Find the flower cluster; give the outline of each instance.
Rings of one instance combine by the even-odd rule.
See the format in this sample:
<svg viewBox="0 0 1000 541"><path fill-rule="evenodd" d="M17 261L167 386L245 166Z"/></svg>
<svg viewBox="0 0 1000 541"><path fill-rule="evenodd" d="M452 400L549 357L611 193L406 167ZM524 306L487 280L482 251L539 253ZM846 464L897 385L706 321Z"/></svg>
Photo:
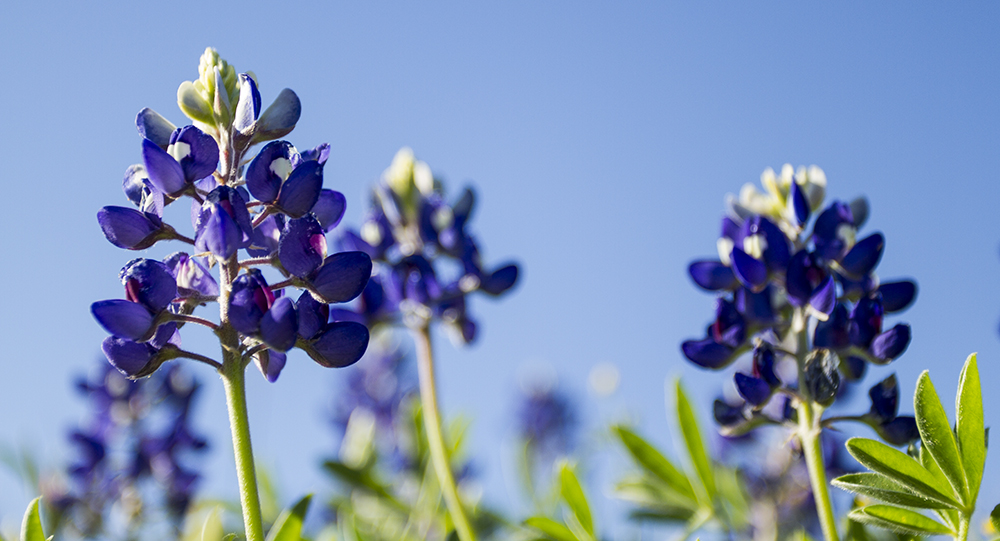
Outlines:
<svg viewBox="0 0 1000 541"><path fill-rule="evenodd" d="M884 329L883 315L905 310L916 297L916 285L911 281L880 282L874 271L884 251L885 237L877 232L858 239L858 233L868 217L868 203L861 197L849 203L834 201L824 207L826 177L818 167L794 169L786 164L779 175L768 169L762 175L763 193L748 183L737 198L730 197L718 244L719 259L694 261L688 271L699 287L718 293L715 317L704 338L683 342L682 351L691 362L708 369L723 369L752 348L754 361L748 373L735 373L735 385L744 402L736 406L716 402L716 419L731 432L740 432L774 419L761 412L775 394L787 396L780 421L794 421L793 398L804 399L825 407L831 404L846 381L856 381L863 376L867 363L885 365L901 355L910 342L910 327L903 323ZM901 444L918 437L911 418L901 419L878 399L877 413L865 418L880 430L895 433L893 440ZM781 364L787 359L794 360L795 370Z"/></svg>
<svg viewBox="0 0 1000 541"><path fill-rule="evenodd" d="M191 453L206 450L207 442L190 427L192 404L200 386L179 366L174 366L143 382L131 382L106 363L95 378L78 381L77 388L88 400L90 418L85 424L71 431L70 440L80 452L68 471L72 487L65 493L51 496L63 524L88 538L109 536L107 521L113 510L123 513L130 529L135 530L148 523L154 509L161 508L176 535L187 511L200 476L187 458Z"/></svg>
<svg viewBox="0 0 1000 541"><path fill-rule="evenodd" d="M363 291L373 268L368 254L358 251L328 254L326 236L339 222L347 205L343 194L323 187L323 170L330 152L327 144L303 151L280 139L294 129L302 109L296 94L287 88L281 91L271 106L263 110L256 77L249 73L238 73L210 48L201 58L198 81L182 83L178 91L179 107L194 123L180 128L150 109L140 110L135 121L141 138L141 162L126 169L122 190L134 207L106 206L98 214L98 221L108 241L123 249L142 250L166 239L190 244L194 253L177 252L160 261L143 257L129 262L120 273L126 298L94 302L91 313L110 335L102 347L111 364L130 377L148 376L167 360L183 356L223 367L211 359L181 349L180 330L187 323L201 324L215 331L223 345L223 356L255 361L267 379L275 382L286 361L286 352L297 346L324 367L341 367L357 362L367 347L369 332L361 323L331 318L330 304L349 302ZM193 236L185 236L164 221L164 208L185 198L190 201ZM197 308L213 302L220 304L220 321L216 323L193 314ZM249 151L255 144L268 142L252 158ZM270 283L261 268L281 275ZM295 299L288 292L290 287L303 290ZM218 267L218 280L209 272ZM248 257L239 260L241 249Z"/></svg>
<svg viewBox="0 0 1000 541"><path fill-rule="evenodd" d="M346 319L352 317L373 327L382 324L404 323L412 328L425 326L434 318L448 324L460 342L469 343L475 339L477 326L467 311L466 294L481 291L491 296L498 296L509 290L517 281L518 267L511 263L490 270L483 265L476 239L466 230L475 204L475 193L468 187L452 205L447 202L441 183L435 179L426 163L415 160L412 150L405 148L399 151L373 191L372 208L359 231L346 231L339 241L344 249L361 251L369 255L375 263L375 271L353 314L337 311Z"/></svg>

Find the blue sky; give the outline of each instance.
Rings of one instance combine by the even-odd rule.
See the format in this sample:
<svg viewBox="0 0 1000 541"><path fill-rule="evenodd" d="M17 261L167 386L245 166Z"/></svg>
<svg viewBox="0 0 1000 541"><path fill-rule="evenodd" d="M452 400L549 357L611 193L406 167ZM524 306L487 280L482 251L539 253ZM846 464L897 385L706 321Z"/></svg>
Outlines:
<svg viewBox="0 0 1000 541"><path fill-rule="evenodd" d="M0 443L29 445L50 468L67 460L65 430L80 419L82 402L70 392L71 379L92 367L104 333L88 315L91 301L121 295L116 271L132 256L107 244L94 218L101 206L124 203L119 184L124 168L140 159L133 115L146 105L182 124L174 99L178 83L195 78L197 59L211 45L240 70L255 71L265 102L289 86L303 101L303 118L289 139L302 148L330 142L327 184L348 196L347 224L359 222L367 190L401 146L409 146L457 191L471 181L481 197L473 226L491 263L517 258L524 271L519 289L497 303L478 298L473 307L483 329L477 345L460 351L438 336L439 374L445 410L474 417L472 436L490 501L511 507L503 470L519 370L548 363L582 405L596 435L605 421L630 416L659 444L672 446L663 408L664 378L681 374L707 409L726 376L699 372L681 359L679 342L700 335L711 314L711 300L686 278L687 261L713 255L724 195L757 180L764 167L818 164L829 178L828 197L847 199L866 194L873 210L866 231L882 230L888 242L879 275L916 278L921 290L914 308L892 320L911 323L914 341L893 366L868 372L873 383L895 369L906 391L927 368L948 405L965 355L979 351L988 425L1000 419L1000 397L988 391L1000 377L1000 316L997 158L1000 152L1000 53L996 37L1000 8L996 3L839 3L834 7L789 3L638 3L610 6L580 3L388 3L353 6L308 1L284 8L250 2L90 3L40 2L9 5L0 24L0 102L6 105L0 143L6 199L2 220L6 308L0 316L0 335L6 348L0 396ZM337 389L338 375L294 354L277 385L251 376L250 411L257 453L279 473L286 498L325 487L314 466L335 444L324 417ZM204 489L215 496L236 494L222 392L209 369L195 367L207 390L199 406L199 425L217 442ZM611 399L598 400L586 392L586 374L599 363L615 363L623 389ZM32 496L0 472L0 516L8 528ZM1000 502L1000 487L985 484L982 502ZM996 452L987 463L987 478L996 478L1000 462ZM189 346L211 353L210 343L184 337ZM606 493L610 479L593 478L596 493ZM604 519L614 524L614 505Z"/></svg>

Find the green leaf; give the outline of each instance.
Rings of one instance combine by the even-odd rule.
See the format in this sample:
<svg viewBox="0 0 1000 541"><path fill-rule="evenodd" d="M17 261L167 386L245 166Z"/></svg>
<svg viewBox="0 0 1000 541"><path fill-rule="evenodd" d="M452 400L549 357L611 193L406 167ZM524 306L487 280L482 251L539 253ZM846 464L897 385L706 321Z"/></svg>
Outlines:
<svg viewBox="0 0 1000 541"><path fill-rule="evenodd" d="M309 494L300 499L294 506L281 512L269 532L266 541L300 541L301 537L302 525L313 495Z"/></svg>
<svg viewBox="0 0 1000 541"><path fill-rule="evenodd" d="M960 453L947 416L930 379L929 373L925 370L918 379L914 400L915 415L923 446L941 469L955 493L963 504L969 505L968 487Z"/></svg>
<svg viewBox="0 0 1000 541"><path fill-rule="evenodd" d="M696 471L709 501L714 500L716 491L712 464L703 442L699 425L696 417L679 379L675 381L676 395L676 410L677 418L687 449L689 456Z"/></svg>
<svg viewBox="0 0 1000 541"><path fill-rule="evenodd" d="M578 541L571 531L565 526L557 522L546 517L539 516L529 518L525 521L525 525L534 528L555 541Z"/></svg>
<svg viewBox="0 0 1000 541"><path fill-rule="evenodd" d="M1000 533L1000 504L998 504L993 510L990 515L990 521L993 528L998 533Z"/></svg>
<svg viewBox="0 0 1000 541"><path fill-rule="evenodd" d="M846 442L846 446L851 455L863 465L876 472L884 475L917 494L951 507L959 508L961 504L953 497L951 488L945 480L937 478L917 461L905 454L879 441L861 438L851 438Z"/></svg>
<svg viewBox="0 0 1000 541"><path fill-rule="evenodd" d="M968 484L970 497L969 506L974 506L979 490L985 465L986 449L985 432L980 379L977 364L977 356L974 352L968 357L960 375L956 401L957 439Z"/></svg>
<svg viewBox="0 0 1000 541"><path fill-rule="evenodd" d="M952 530L934 520L913 511L892 506L884 505L872 505L860 509L856 509L849 514L849 518L855 521L876 526L898 532L922 535L931 534L955 534Z"/></svg>
<svg viewBox="0 0 1000 541"><path fill-rule="evenodd" d="M221 518L221 514L218 507L212 510L207 516L202 528L201 537L201 541L222 541L224 534Z"/></svg>
<svg viewBox="0 0 1000 541"><path fill-rule="evenodd" d="M571 465L567 462L563 462L559 471L560 493L573 514L587 533L593 536L594 532L593 518L584 492L580 483L575 474Z"/></svg>
<svg viewBox="0 0 1000 541"><path fill-rule="evenodd" d="M661 480L681 495L688 499L695 500L695 494L689 479L655 448L638 435L623 426L615 426L614 430L635 461L646 470Z"/></svg>
<svg viewBox="0 0 1000 541"><path fill-rule="evenodd" d="M940 503L912 493L900 484L879 473L859 473L845 475L832 480L833 485L850 492L862 495L887 503L917 508L935 509L941 507Z"/></svg>
<svg viewBox="0 0 1000 541"><path fill-rule="evenodd" d="M40 497L31 501L28 506L24 515L21 527L20 536L20 541L46 541L43 531L39 513L39 503Z"/></svg>

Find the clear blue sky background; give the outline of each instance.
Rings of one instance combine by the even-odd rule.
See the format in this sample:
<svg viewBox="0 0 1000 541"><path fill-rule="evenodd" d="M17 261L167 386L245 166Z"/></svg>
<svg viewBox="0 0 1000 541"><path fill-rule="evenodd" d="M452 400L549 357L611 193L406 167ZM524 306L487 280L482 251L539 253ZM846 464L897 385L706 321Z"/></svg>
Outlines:
<svg viewBox="0 0 1000 541"><path fill-rule="evenodd" d="M949 409L961 363L971 351L979 351L988 424L1000 424L1000 340L998 160L1000 148L1000 3L839 3L834 7L793 3L635 3L610 7L580 3L371 3L359 8L321 2L288 3L286 7L254 2L74 3L43 1L6 5L0 25L0 101L4 107L0 144L4 304L0 324L4 353L0 383L0 443L29 445L50 468L68 460L65 430L80 419L82 402L70 391L71 378L90 369L104 334L88 313L91 301L122 295L116 273L132 255L106 243L94 218L100 206L125 203L119 184L125 167L140 160L134 114L148 105L181 125L174 94L180 81L195 79L198 56L213 45L239 70L255 70L266 103L287 85L303 101L303 117L290 139L300 147L331 143L326 183L348 196L347 224L359 222L368 188L402 145L408 145L453 187L472 180L482 196L474 226L492 262L517 258L525 269L518 290L500 302L476 301L482 331L478 345L459 351L439 336L439 368L444 407L474 417L473 444L491 503L512 508L504 474L518 369L549 362L582 404L595 432L607 420L631 414L655 442L672 446L663 408L663 381L682 374L706 413L725 376L700 372L681 360L679 342L700 335L712 312L710 296L698 292L685 275L688 260L713 255L724 194L756 180L766 166L819 164L827 173L832 198L868 195L873 212L866 230L882 230L888 240L879 275L916 278L921 290L915 307L895 320L911 322L914 341L896 364L868 372L873 383L895 369L907 394L922 369L929 369ZM339 378L296 353L276 385L251 376L250 409L256 451L277 471L286 499L326 487L315 465L336 443L324 420ZM195 369L208 388L200 401L198 424L216 443L204 488L211 495L236 495L222 391L210 369ZM623 390L601 402L586 393L586 375L603 361L619 366ZM31 496L5 472L0 474L0 516L10 528ZM1000 483L984 482L983 508L1000 503ZM987 479L1000 480L1000 451L987 463ZM607 493L611 477L596 476L595 494ZM186 344L214 353L191 332ZM604 524L616 524L616 510L608 504Z"/></svg>

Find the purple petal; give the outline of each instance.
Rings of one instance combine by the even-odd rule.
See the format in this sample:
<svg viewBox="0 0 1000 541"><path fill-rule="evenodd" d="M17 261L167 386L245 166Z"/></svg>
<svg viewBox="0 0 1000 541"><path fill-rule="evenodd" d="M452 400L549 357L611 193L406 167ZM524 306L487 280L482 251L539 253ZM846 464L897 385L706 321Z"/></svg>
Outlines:
<svg viewBox="0 0 1000 541"><path fill-rule="evenodd" d="M315 273L310 280L314 290L328 303L345 302L352 300L361 294L371 276L372 264L370 257L363 252L340 252L327 258Z"/></svg>
<svg viewBox="0 0 1000 541"><path fill-rule="evenodd" d="M167 257L164 262L175 277L179 294L185 297L189 297L197 294L210 297L219 296L219 286L215 279L204 266L195 258L191 258L187 253L177 252Z"/></svg>
<svg viewBox="0 0 1000 541"><path fill-rule="evenodd" d="M128 199L137 206L141 205L143 198L144 181L148 180L148 176L144 167L140 164L135 164L128 167L123 178L123 191Z"/></svg>
<svg viewBox="0 0 1000 541"><path fill-rule="evenodd" d="M318 200L323 183L323 165L313 161L307 161L295 168L281 187L276 204L284 213L293 218L298 218L311 210Z"/></svg>
<svg viewBox="0 0 1000 541"><path fill-rule="evenodd" d="M833 311L836 304L836 285L832 276L828 276L812 295L810 299L810 306L819 312L829 315Z"/></svg>
<svg viewBox="0 0 1000 541"><path fill-rule="evenodd" d="M171 144L167 151L180 163L186 182L191 183L211 175L215 172L219 161L219 149L215 139L193 126L186 126L175 131L170 140Z"/></svg>
<svg viewBox="0 0 1000 541"><path fill-rule="evenodd" d="M750 376L740 373L736 373L734 377L735 382L738 392L746 401L754 406L760 406L766 403L770 398L772 394L772 388L762 379Z"/></svg>
<svg viewBox="0 0 1000 541"><path fill-rule="evenodd" d="M343 216L346 209L346 199L344 195L339 192L328 189L322 189L316 203L312 208L311 212L316 218L324 230L328 232L339 224Z"/></svg>
<svg viewBox="0 0 1000 541"><path fill-rule="evenodd" d="M734 359L734 349L728 346L717 343L710 339L705 339L698 341L686 341L682 343L682 351L687 358L694 363L704 368L719 369L724 367L731 363Z"/></svg>
<svg viewBox="0 0 1000 541"><path fill-rule="evenodd" d="M207 218L197 232L195 245L198 250L210 252L223 259L228 259L239 249L243 239L243 233L241 228L219 204L205 203L209 206Z"/></svg>
<svg viewBox="0 0 1000 541"><path fill-rule="evenodd" d="M317 161L322 165L326 163L329 157L330 147L328 143L323 143L310 150L303 151L299 154L302 161Z"/></svg>
<svg viewBox="0 0 1000 541"><path fill-rule="evenodd" d="M142 146L143 163L152 184L163 193L173 195L185 189L187 185L182 166L172 156L153 142L147 139L143 139Z"/></svg>
<svg viewBox="0 0 1000 541"><path fill-rule="evenodd" d="M111 365L128 377L134 377L144 369L157 351L146 343L140 343L116 336L109 336L102 342L102 349Z"/></svg>
<svg viewBox="0 0 1000 541"><path fill-rule="evenodd" d="M502 294L515 285L519 273L517 265L510 264L492 272L488 276L484 276L480 285L480 289L490 295L497 296Z"/></svg>
<svg viewBox="0 0 1000 541"><path fill-rule="evenodd" d="M693 280L698 286L710 291L727 290L737 287L737 281L732 269L718 261L695 261L690 264L688 269L689 273Z"/></svg>
<svg viewBox="0 0 1000 541"><path fill-rule="evenodd" d="M731 257L733 271L735 275L741 283L750 289L758 292L766 286L767 282L767 268L764 263L752 257L738 247L733 249Z"/></svg>
<svg viewBox="0 0 1000 541"><path fill-rule="evenodd" d="M813 286L810 276L811 273L822 272L813 265L813 259L807 250L799 250L790 260L786 270L786 288L790 302L796 306L801 306L807 303L813 292Z"/></svg>
<svg viewBox="0 0 1000 541"><path fill-rule="evenodd" d="M867 363L864 359L854 356L847 356L846 358L842 358L839 368L841 372L848 381L858 381L864 376L867 367Z"/></svg>
<svg viewBox="0 0 1000 541"><path fill-rule="evenodd" d="M839 350L847 347L850 343L849 329L850 321L848 317L847 310L843 304L837 304L831 313L831 317L826 321L819 321L815 329L813 341L815 347L835 350Z"/></svg>
<svg viewBox="0 0 1000 541"><path fill-rule="evenodd" d="M236 130L245 133L248 128L252 126L259 116L261 111L261 99L254 80L248 74L243 73L239 75L239 99L234 116L235 116L233 125Z"/></svg>
<svg viewBox="0 0 1000 541"><path fill-rule="evenodd" d="M355 363L361 358L367 347L369 339L369 331L364 325L352 322L339 322L330 324L324 332L310 344L306 350L315 361L325 367L345 367Z"/></svg>
<svg viewBox="0 0 1000 541"><path fill-rule="evenodd" d="M119 248L138 250L147 248L159 240L162 229L162 222L156 216L129 208L113 206L108 206L103 208L98 212L97 219L107 240Z"/></svg>
<svg viewBox="0 0 1000 541"><path fill-rule="evenodd" d="M888 377L871 388L868 393L872 403L870 414L876 418L880 423L888 421L896 417L898 410L898 385L895 373Z"/></svg>
<svg viewBox="0 0 1000 541"><path fill-rule="evenodd" d="M899 416L880 426L878 431L881 437L888 443L895 446L903 446L920 439L919 429L913 416Z"/></svg>
<svg viewBox="0 0 1000 541"><path fill-rule="evenodd" d="M713 415L717 423L723 426L733 426L746 420L743 414L741 407L728 404L720 399L716 399L713 404Z"/></svg>
<svg viewBox="0 0 1000 541"><path fill-rule="evenodd" d="M262 318L273 302L273 297L269 298L267 296L270 292L265 283L260 283L263 279L257 271L242 274L233 281L232 290L230 295L228 313L230 322L235 329L243 334L252 335L257 333Z"/></svg>
<svg viewBox="0 0 1000 541"><path fill-rule="evenodd" d="M324 230L318 222L310 214L301 218L288 221L281 235L278 250L278 258L285 270L297 277L305 278L322 265L326 256L326 240Z"/></svg>
<svg viewBox="0 0 1000 541"><path fill-rule="evenodd" d="M271 308L263 316L260 321L260 335L262 340L272 349L282 352L289 350L296 344L298 325L294 302L288 297L281 297L276 299Z"/></svg>
<svg viewBox="0 0 1000 541"><path fill-rule="evenodd" d="M771 325L775 320L774 308L771 301L772 295L772 291L770 287L766 287L763 291L757 292L744 288L737 290L735 297L737 309L748 321L762 325Z"/></svg>
<svg viewBox="0 0 1000 541"><path fill-rule="evenodd" d="M875 337L872 341L870 352L876 358L884 362L888 362L900 356L907 348L911 338L910 327L905 324L898 324L891 329Z"/></svg>
<svg viewBox="0 0 1000 541"><path fill-rule="evenodd" d="M268 382L272 383L276 382L280 374L286 363L287 357L285 353L271 350L264 350L254 357L255 361L262 374Z"/></svg>
<svg viewBox="0 0 1000 541"><path fill-rule="evenodd" d="M298 335L305 339L309 339L315 336L318 332L324 328L330 317L330 310L329 305L317 301L310 292L304 291L297 300L296 306L298 322Z"/></svg>
<svg viewBox="0 0 1000 541"><path fill-rule="evenodd" d="M799 226L802 226L808 222L810 215L810 208L809 203L805 196L804 192L797 182L793 181L791 188L791 195L793 206L795 216Z"/></svg>
<svg viewBox="0 0 1000 541"><path fill-rule="evenodd" d="M274 141L264 146L248 166L246 174L246 185L251 194L260 201L271 203L277 199L283 178L275 173L274 169L278 167L275 163L278 159L289 162L293 152L291 144L286 141Z"/></svg>
<svg viewBox="0 0 1000 541"><path fill-rule="evenodd" d="M144 306L124 299L113 299L93 303L91 307L92 314L99 324L108 332L113 335L134 340L142 340L150 332L154 317Z"/></svg>
<svg viewBox="0 0 1000 541"><path fill-rule="evenodd" d="M915 299L917 292L917 286L913 281L905 281L882 283L877 290L882 296L884 309L886 313L897 312L902 311L909 307Z"/></svg>
<svg viewBox="0 0 1000 541"><path fill-rule="evenodd" d="M870 273L877 265L883 252L884 246L884 237L879 233L875 233L856 243L840 262L841 267L855 278L860 278Z"/></svg>
<svg viewBox="0 0 1000 541"><path fill-rule="evenodd" d="M136 126L139 133L142 137L151 141L160 147L164 149L169 145L171 135L176 129L175 125L153 110L149 108L144 108L136 115Z"/></svg>
<svg viewBox="0 0 1000 541"><path fill-rule="evenodd" d="M128 300L143 305L152 313L157 313L165 309L177 296L177 286L176 281L168 266L158 261L144 258L140 258L131 261L120 271L120 279L125 286Z"/></svg>

